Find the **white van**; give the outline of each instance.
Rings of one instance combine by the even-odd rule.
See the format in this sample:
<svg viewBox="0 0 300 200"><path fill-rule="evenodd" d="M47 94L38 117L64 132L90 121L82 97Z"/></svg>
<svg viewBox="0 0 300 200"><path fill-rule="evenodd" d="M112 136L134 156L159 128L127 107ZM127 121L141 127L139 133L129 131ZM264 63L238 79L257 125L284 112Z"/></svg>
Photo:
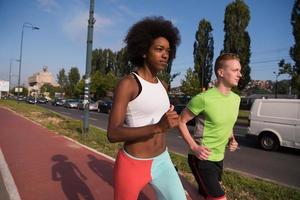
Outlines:
<svg viewBox="0 0 300 200"><path fill-rule="evenodd" d="M253 136L257 138L260 146L266 150L276 150L280 146L282 146L300 149L300 99L256 99L253 104L251 108L249 119L250 121L250 125L248 129L248 136Z"/></svg>

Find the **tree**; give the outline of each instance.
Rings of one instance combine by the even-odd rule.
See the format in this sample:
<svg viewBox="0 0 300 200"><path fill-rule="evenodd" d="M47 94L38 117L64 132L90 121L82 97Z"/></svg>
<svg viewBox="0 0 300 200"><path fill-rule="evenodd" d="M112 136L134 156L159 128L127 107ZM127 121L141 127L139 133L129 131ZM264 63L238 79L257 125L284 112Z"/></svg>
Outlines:
<svg viewBox="0 0 300 200"><path fill-rule="evenodd" d="M198 74L194 72L193 71L191 68L188 68L187 72L185 76L185 80L182 80L181 83L181 91L186 95L190 96L194 96L200 92L200 84L198 76Z"/></svg>
<svg viewBox="0 0 300 200"><path fill-rule="evenodd" d="M40 92L41 94L48 93L50 94L48 95L52 98L54 97L56 92L62 92L62 89L60 87L56 87L48 83L46 83L40 88Z"/></svg>
<svg viewBox="0 0 300 200"><path fill-rule="evenodd" d="M61 92L65 93L63 94L68 94L69 89L67 88L69 88L69 84L67 75L65 74L65 70L66 69L62 68L57 75L57 81L60 86L61 90Z"/></svg>
<svg viewBox="0 0 300 200"><path fill-rule="evenodd" d="M280 80L282 81L278 81L277 86L277 90L278 94L290 94L290 91L291 87L290 89L291 84L289 83L292 81L288 80Z"/></svg>
<svg viewBox="0 0 300 200"><path fill-rule="evenodd" d="M90 91L92 95L95 99L98 99L106 96L107 92L112 92L116 84L118 79L117 78L112 72L107 73L109 74L104 75L102 74L98 71L96 71L93 75L92 73L91 80Z"/></svg>
<svg viewBox="0 0 300 200"><path fill-rule="evenodd" d="M65 89L68 84L68 79L65 73L65 69L63 68L62 68L57 75L57 81L61 88L64 89Z"/></svg>
<svg viewBox="0 0 300 200"><path fill-rule="evenodd" d="M83 96L84 92L84 79L82 78L76 85L74 89L74 93L76 97L78 97Z"/></svg>
<svg viewBox="0 0 300 200"><path fill-rule="evenodd" d="M286 74L290 75L291 79L292 88L297 91L298 98L300 99L300 0L296 0L292 11L291 19L291 23L293 27L293 33L295 41L295 43L290 49L290 55L291 57L294 61L294 65L293 65L289 63L285 63L285 61L283 58L279 63L279 74Z"/></svg>
<svg viewBox="0 0 300 200"><path fill-rule="evenodd" d="M234 53L239 56L242 69L241 68L242 77L240 80L238 87L240 90L244 89L251 79L250 75L251 69L249 65L250 58L251 54L250 49L250 37L246 29L249 23L250 19L250 12L248 7L243 0L237 0L231 3L226 7L224 23L224 30L225 34L224 43L224 48L220 53Z"/></svg>
<svg viewBox="0 0 300 200"><path fill-rule="evenodd" d="M213 44L214 46L214 42L212 34L212 27L210 23L204 19L202 19L199 23L198 30L196 33L195 37L196 41L194 43L194 53L193 51L194 59L194 68L198 76L201 87L207 89L208 85L211 80L213 64L214 49Z"/></svg>
<svg viewBox="0 0 300 200"><path fill-rule="evenodd" d="M80 79L80 75L79 71L77 67L71 67L71 68L68 74L69 90L68 92L67 90L67 94L70 96L74 96L75 94L75 87L79 81Z"/></svg>
<svg viewBox="0 0 300 200"><path fill-rule="evenodd" d="M106 74L111 71L115 71L116 55L112 50L108 49L103 49L105 50L99 49L94 49L92 53L92 73L94 73L96 71L100 71L101 74Z"/></svg>
<svg viewBox="0 0 300 200"><path fill-rule="evenodd" d="M100 72L104 73L105 65L105 60L103 56L103 50L101 49L96 49L92 51L92 68L91 70L92 74L96 71L102 71Z"/></svg>
<svg viewBox="0 0 300 200"><path fill-rule="evenodd" d="M134 67L133 67L129 61L128 56L127 50L126 48L122 48L121 50L116 53L116 60L115 75L120 78L126 75L127 75L132 72Z"/></svg>

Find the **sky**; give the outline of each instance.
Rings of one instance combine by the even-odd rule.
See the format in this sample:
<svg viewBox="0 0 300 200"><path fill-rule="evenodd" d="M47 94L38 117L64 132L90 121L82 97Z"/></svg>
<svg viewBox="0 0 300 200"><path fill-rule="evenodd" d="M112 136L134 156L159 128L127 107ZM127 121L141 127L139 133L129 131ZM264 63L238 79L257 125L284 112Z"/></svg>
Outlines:
<svg viewBox="0 0 300 200"><path fill-rule="evenodd" d="M18 80L18 73L20 52L21 36L23 23L29 23L40 28L39 30L33 30L29 28L24 28L22 57L21 82L27 84L28 77L37 72L41 71L43 66L48 66L48 70L52 73L55 79L60 69L64 68L68 72L72 66L78 67L81 76L85 73L87 44L86 45L90 0L0 0L0 80L9 80L9 68L12 63L12 85L16 85ZM103 49L108 48L114 51L119 51L124 45L123 40L131 25L147 16L162 16L166 19L170 20L178 27L181 37L181 43L178 48L176 58L173 63L172 73L181 73L172 83L172 87L179 86L189 67L193 67L193 45L195 41L195 36L200 20L205 19L211 23L213 29L212 33L214 40L214 61L223 48L224 34L224 16L226 7L233 0L95 0L94 18L96 19L94 26L93 48ZM251 19L247 28L251 41L251 56L250 60L251 76L252 80L275 80L276 75L272 72L278 73L278 61L284 59L288 62L293 63L289 55L289 49L295 43L290 20L294 0L244 0L249 7ZM290 78L286 75L280 75L278 80Z"/></svg>

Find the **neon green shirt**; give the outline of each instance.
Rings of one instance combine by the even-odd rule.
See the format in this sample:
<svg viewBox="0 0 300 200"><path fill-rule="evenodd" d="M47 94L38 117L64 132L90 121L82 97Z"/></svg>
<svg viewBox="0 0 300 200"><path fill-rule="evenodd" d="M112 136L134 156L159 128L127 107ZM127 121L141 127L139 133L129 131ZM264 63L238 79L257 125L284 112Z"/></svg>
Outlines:
<svg viewBox="0 0 300 200"><path fill-rule="evenodd" d="M240 98L237 94L231 92L227 95L222 94L217 88L211 88L205 92L197 95L191 99L187 106L188 109L196 116L202 113L204 116L204 125L201 140L201 144L211 149L211 154L207 160L214 161L220 161L224 159L225 148L232 133L232 130L237 118L239 110Z"/></svg>

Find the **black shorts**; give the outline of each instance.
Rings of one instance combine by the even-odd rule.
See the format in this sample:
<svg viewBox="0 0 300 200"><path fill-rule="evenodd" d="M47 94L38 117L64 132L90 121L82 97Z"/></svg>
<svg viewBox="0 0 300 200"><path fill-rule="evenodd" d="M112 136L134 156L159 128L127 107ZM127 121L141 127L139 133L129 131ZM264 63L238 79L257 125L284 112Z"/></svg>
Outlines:
<svg viewBox="0 0 300 200"><path fill-rule="evenodd" d="M216 162L204 160L200 160L195 156L189 153L188 158L188 162L190 167L199 186L199 190L200 194L207 198L207 197L218 198L225 196L225 193L220 184L222 176L223 170L223 160L221 161Z"/></svg>

